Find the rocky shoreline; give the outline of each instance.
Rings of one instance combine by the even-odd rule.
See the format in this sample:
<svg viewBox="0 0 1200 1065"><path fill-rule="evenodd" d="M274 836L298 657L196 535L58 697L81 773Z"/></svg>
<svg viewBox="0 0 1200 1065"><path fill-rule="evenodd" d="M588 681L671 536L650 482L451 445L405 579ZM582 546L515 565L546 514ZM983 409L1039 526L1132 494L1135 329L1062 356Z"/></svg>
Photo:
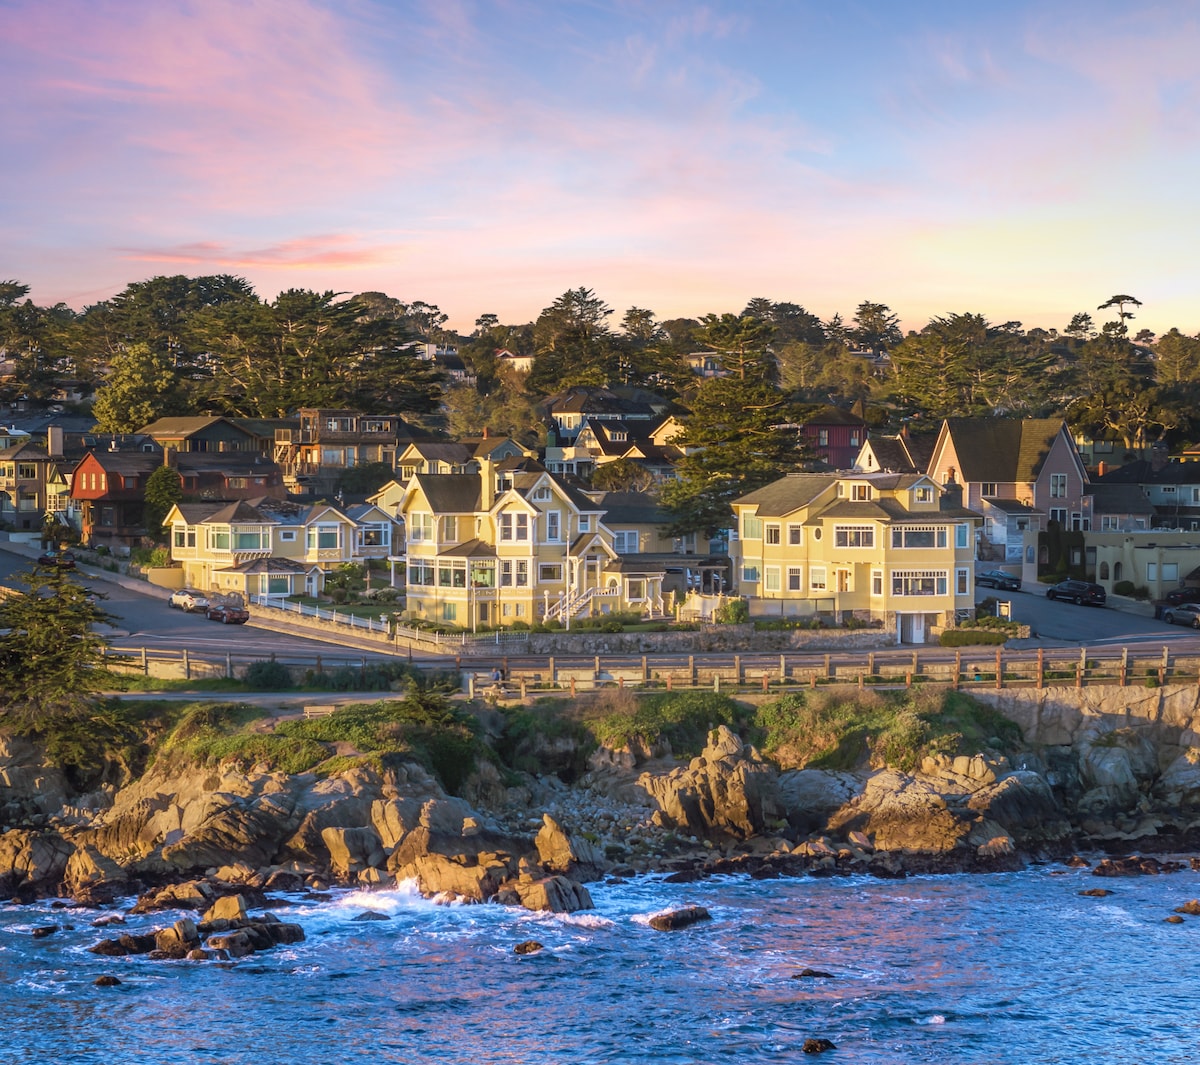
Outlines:
<svg viewBox="0 0 1200 1065"><path fill-rule="evenodd" d="M426 896L569 913L592 906L586 883L655 872L681 882L721 873L773 877L1006 871L1092 849L1110 853L1184 851L1199 841L1190 798L1200 792L1200 773L1186 781L1173 754L1168 774L1158 773L1159 756L1143 734L1124 741L1110 732L1086 748L1055 748L1008 757L991 751L960 757L927 757L911 772L867 764L853 772L781 770L723 725L711 731L702 754L683 764L665 751L596 749L583 776L569 786L553 775L522 777L516 785L491 762L482 761L458 796L447 795L435 777L414 761L397 762L379 770L366 761L329 777L172 762L154 765L139 778L77 794L36 744L0 735L0 896L22 901L61 896L92 907L137 895L136 911L185 908L203 911L236 897L240 926L213 929L207 916L203 935L234 937L215 949L258 949L288 932L247 923L246 906L268 907L271 892L323 891L334 885L379 889L412 880ZM195 929L174 930L180 951L202 950ZM1168 871L1139 859L1121 872Z"/></svg>

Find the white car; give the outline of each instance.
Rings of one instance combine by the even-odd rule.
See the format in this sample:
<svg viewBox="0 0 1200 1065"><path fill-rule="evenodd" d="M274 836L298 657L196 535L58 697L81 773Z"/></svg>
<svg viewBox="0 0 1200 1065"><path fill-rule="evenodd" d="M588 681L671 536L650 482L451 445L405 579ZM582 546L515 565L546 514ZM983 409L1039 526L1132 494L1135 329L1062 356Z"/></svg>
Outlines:
<svg viewBox="0 0 1200 1065"><path fill-rule="evenodd" d="M184 589L172 592L168 601L168 605L173 608L181 609L187 612L206 612L210 603L207 597L198 592Z"/></svg>

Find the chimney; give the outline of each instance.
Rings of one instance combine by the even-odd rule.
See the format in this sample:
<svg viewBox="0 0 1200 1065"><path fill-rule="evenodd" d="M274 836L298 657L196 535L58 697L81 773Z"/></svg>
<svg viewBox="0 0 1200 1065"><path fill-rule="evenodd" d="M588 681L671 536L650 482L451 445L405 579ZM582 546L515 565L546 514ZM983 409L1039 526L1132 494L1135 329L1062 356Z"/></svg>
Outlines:
<svg viewBox="0 0 1200 1065"><path fill-rule="evenodd" d="M1097 471L1097 477L1103 478L1108 471L1108 465L1106 461L1102 460L1098 462Z"/></svg>
<svg viewBox="0 0 1200 1065"><path fill-rule="evenodd" d="M939 509L946 511L954 509L961 509L963 505L963 492L962 485L950 480L943 487Z"/></svg>
<svg viewBox="0 0 1200 1065"><path fill-rule="evenodd" d="M173 468L177 468L177 461L178 453L176 449L171 447L164 447L163 452L163 465Z"/></svg>
<svg viewBox="0 0 1200 1065"><path fill-rule="evenodd" d="M486 424L482 430L482 439L487 440L489 437L489 428Z"/></svg>
<svg viewBox="0 0 1200 1065"><path fill-rule="evenodd" d="M491 509L495 500L496 476L494 464L491 458L485 456L480 459L481 497L481 510L486 511Z"/></svg>
<svg viewBox="0 0 1200 1065"><path fill-rule="evenodd" d="M50 458L59 458L63 457L64 451L64 432L63 427L51 425L47 427L47 452Z"/></svg>

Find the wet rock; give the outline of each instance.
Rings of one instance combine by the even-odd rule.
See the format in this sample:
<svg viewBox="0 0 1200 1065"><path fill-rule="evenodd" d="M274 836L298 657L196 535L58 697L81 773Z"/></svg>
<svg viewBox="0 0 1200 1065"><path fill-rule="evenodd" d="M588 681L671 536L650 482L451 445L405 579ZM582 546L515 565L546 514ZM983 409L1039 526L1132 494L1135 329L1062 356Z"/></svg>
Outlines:
<svg viewBox="0 0 1200 1065"><path fill-rule="evenodd" d="M281 869L273 872L268 876L264 884L264 891L286 893L298 892L304 888L304 877L297 872Z"/></svg>
<svg viewBox="0 0 1200 1065"><path fill-rule="evenodd" d="M46 938L55 934L61 929L56 925L34 927L31 932L32 937L36 939Z"/></svg>
<svg viewBox="0 0 1200 1065"><path fill-rule="evenodd" d="M93 981L94 986L103 987L111 987L120 986L122 981L114 975L105 974L98 977Z"/></svg>
<svg viewBox="0 0 1200 1065"><path fill-rule="evenodd" d="M332 871L337 878L344 881L354 880L365 869L383 863L386 859L380 838L374 827L354 828L326 827L321 834L321 838L329 852Z"/></svg>
<svg viewBox="0 0 1200 1065"><path fill-rule="evenodd" d="M1091 863L1086 859L1078 855L1073 855L1063 863L1072 868L1090 868Z"/></svg>
<svg viewBox="0 0 1200 1065"><path fill-rule="evenodd" d="M794 975L792 979L809 978L814 978L833 979L833 974L823 971L810 968L806 968Z"/></svg>
<svg viewBox="0 0 1200 1065"><path fill-rule="evenodd" d="M506 886L516 891L521 905L530 910L560 913L570 913L593 908L593 902L587 888L563 876L535 878L522 877Z"/></svg>
<svg viewBox="0 0 1200 1065"><path fill-rule="evenodd" d="M514 953L521 955L529 955L540 951L544 949L542 944L534 940L528 940L517 944L514 948Z"/></svg>
<svg viewBox="0 0 1200 1065"><path fill-rule="evenodd" d="M830 1050L836 1049L836 1045L826 1038L807 1038L804 1042L802 1049L803 1053L809 1054L820 1053Z"/></svg>
<svg viewBox="0 0 1200 1065"><path fill-rule="evenodd" d="M188 880L181 883L171 885L145 893L139 897L131 912L135 914L142 914L168 909L187 909L202 910L209 906L215 893L213 888L207 881L197 880Z"/></svg>
<svg viewBox="0 0 1200 1065"><path fill-rule="evenodd" d="M1079 890L1078 895L1085 897L1107 897L1115 893L1109 889L1101 888Z"/></svg>
<svg viewBox="0 0 1200 1065"><path fill-rule="evenodd" d="M556 819L548 813L544 813L542 826L535 838L535 843L542 866L549 872L562 874L579 881L589 881L602 879L608 865L600 848L581 835L569 836Z"/></svg>
<svg viewBox="0 0 1200 1065"><path fill-rule="evenodd" d="M650 927L656 930L663 931L677 930L699 922L711 920L711 915L705 907L697 906L692 906L654 915L649 920Z"/></svg>
<svg viewBox="0 0 1200 1065"><path fill-rule="evenodd" d="M1176 915L1170 915L1164 919L1164 923L1179 924L1183 924L1184 922L1183 917Z"/></svg>
<svg viewBox="0 0 1200 1065"><path fill-rule="evenodd" d="M1193 899L1176 908L1174 912L1178 914L1184 914L1196 916L1200 916L1200 900Z"/></svg>
<svg viewBox="0 0 1200 1065"><path fill-rule="evenodd" d="M391 921L390 916L376 911L367 910L360 913L351 919L354 922L370 922Z"/></svg>
<svg viewBox="0 0 1200 1065"><path fill-rule="evenodd" d="M90 952L104 956L116 957L143 954L147 954L156 948L155 936L151 934L130 934L126 933L115 939L102 941L89 948Z"/></svg>
<svg viewBox="0 0 1200 1065"><path fill-rule="evenodd" d="M92 927L105 927L113 925L121 925L125 923L125 917L120 914L106 914L99 917L92 922Z"/></svg>
<svg viewBox="0 0 1200 1065"><path fill-rule="evenodd" d="M246 901L243 895L239 894L218 898L205 913L202 919L204 923L208 923L221 920L228 921L241 921L246 919L247 915Z"/></svg>

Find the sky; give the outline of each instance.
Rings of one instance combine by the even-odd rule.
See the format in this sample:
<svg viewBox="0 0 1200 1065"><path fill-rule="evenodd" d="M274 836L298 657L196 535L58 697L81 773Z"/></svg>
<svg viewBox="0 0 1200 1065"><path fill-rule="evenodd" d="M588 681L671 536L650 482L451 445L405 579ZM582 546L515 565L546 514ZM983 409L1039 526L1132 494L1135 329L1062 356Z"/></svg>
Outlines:
<svg viewBox="0 0 1200 1065"><path fill-rule="evenodd" d="M868 300L889 305L908 329L952 311L1058 329L1121 292L1143 301L1133 328L1200 330L1200 0L953 0L713 0L0 0L0 277L28 283L34 302L84 308L155 274L239 274L266 300L289 288L366 292L437 304L463 332L486 312L511 325L531 321L565 289L589 286L620 316L635 305L664 319L740 310L753 297L798 303L825 319Z"/></svg>

